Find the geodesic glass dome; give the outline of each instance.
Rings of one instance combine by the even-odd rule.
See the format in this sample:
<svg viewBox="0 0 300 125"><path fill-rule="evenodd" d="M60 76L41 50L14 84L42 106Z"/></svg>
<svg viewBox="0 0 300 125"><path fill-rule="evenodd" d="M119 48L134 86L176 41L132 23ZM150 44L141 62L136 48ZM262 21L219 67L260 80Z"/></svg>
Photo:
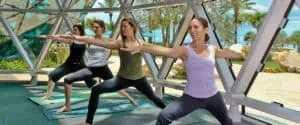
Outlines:
<svg viewBox="0 0 300 125"><path fill-rule="evenodd" d="M37 39L36 37L40 35L51 34L66 34L70 32L73 25L79 23L87 27L85 30L88 35L93 35L92 31L89 23L95 19L101 19L105 21L107 30L104 35L113 39L119 39L120 27L120 21L126 17L132 18L138 26L138 30L137 34L138 38L150 43L170 47L175 47L190 44L192 40L188 34L189 22L195 17L203 17L209 21L209 28L210 44L214 44L221 48L226 48L236 42L244 46L248 46L248 54L247 59L243 62L236 62L226 59L216 59L216 67L219 85L228 106L231 118L239 124L300 124L300 100L296 97L300 95L299 75L299 65L295 64L292 69L288 66L287 71L292 70L298 73L290 74L291 81L282 78L280 83L272 85L269 81L269 76L280 77L283 75L276 76L272 74L267 75L261 72L268 69L264 68L274 64L267 63L274 47L283 44L287 44L288 51L295 49L299 55L300 47L300 43L296 36L293 43L282 43L275 42L279 37L281 32L286 31L289 37L293 35L292 31L298 30L297 23L299 12L300 0L267 0L261 4L252 5L263 10L248 9L250 14L263 11L266 14L260 19L261 23L257 23L258 15L254 22L243 23L245 27L251 25L254 27L244 29L241 22L247 18L236 19L235 16L236 11L243 11L232 9L247 6L242 3L248 0L0 0L0 74L13 74L26 73L30 75L30 82L33 84L39 82L38 75L48 73L48 68L53 68L64 62L68 54L68 46L54 43L54 41ZM175 59L171 58L164 58L147 53L144 53L144 61L148 70L148 74L151 79L157 95L162 96L172 89L182 92L184 85L180 82L186 82L185 78L178 80L173 78L175 75L173 71L179 62ZM246 32L251 31L255 32L251 43L247 43ZM236 73L233 64L240 63L239 69ZM297 54L291 58L299 61ZM260 85L264 82L269 84ZM284 82L292 83L285 85ZM295 88L288 88L291 86L295 86ZM236 29L241 29L238 33ZM280 94L275 95L275 91ZM291 30L284 29L289 27ZM253 3L258 0L252 0Z"/></svg>

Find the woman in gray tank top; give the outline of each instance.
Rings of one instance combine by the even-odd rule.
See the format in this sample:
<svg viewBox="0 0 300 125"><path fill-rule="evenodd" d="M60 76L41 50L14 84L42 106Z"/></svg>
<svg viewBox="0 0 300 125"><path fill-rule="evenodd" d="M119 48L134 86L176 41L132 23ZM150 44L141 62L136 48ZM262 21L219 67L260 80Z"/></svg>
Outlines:
<svg viewBox="0 0 300 125"><path fill-rule="evenodd" d="M72 83L76 81L80 81L96 77L102 78L105 81L114 77L108 66L108 58L110 54L110 49L105 48L103 47L92 45L88 45L87 52L88 59L87 60L86 67L78 71L68 75L64 80L65 84L65 88L66 100L64 107L63 107L59 110L56 112L67 112L71 110L70 103L70 99ZM107 39L103 37L103 33L105 32L105 23L101 20L95 20L92 24L93 31L95 32L95 36L94 37L88 36L83 36L83 38L88 39L93 39L100 40L104 42L108 42L108 39ZM128 98L131 104L136 105L138 105L137 104L133 98L123 89L118 91L120 92L119 93L124 96ZM93 86L88 86L91 87Z"/></svg>
<svg viewBox="0 0 300 125"><path fill-rule="evenodd" d="M134 54L141 52L147 52L155 54L172 58L179 58L183 60L186 71L187 71L188 81L183 95L182 97L166 106L166 107L159 115L156 125L168 125L172 123L172 121L176 120L200 108L203 108L209 111L212 115L216 117L222 125L233 125L232 121L229 117L227 111L223 98L216 88L214 77L214 72L215 58L244 59L244 55L241 53L226 50L222 50L214 45L208 45L207 42L209 40L208 31L208 22L203 18L196 18L191 21L189 28L189 31L193 41L191 45L184 47L167 48L160 46L153 45L149 44L145 44L141 46L130 48L122 48L121 50L130 52Z"/></svg>

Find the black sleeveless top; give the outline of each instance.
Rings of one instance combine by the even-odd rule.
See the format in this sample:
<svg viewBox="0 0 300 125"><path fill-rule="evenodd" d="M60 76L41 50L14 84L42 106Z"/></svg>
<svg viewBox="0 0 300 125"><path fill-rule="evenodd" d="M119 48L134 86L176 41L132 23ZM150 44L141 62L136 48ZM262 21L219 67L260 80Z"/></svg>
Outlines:
<svg viewBox="0 0 300 125"><path fill-rule="evenodd" d="M84 56L86 48L86 45L85 44L81 44L75 43L73 42L70 47L70 52L69 56L66 61L65 63L70 63L74 64L77 63L75 64L82 63L83 65L84 61Z"/></svg>

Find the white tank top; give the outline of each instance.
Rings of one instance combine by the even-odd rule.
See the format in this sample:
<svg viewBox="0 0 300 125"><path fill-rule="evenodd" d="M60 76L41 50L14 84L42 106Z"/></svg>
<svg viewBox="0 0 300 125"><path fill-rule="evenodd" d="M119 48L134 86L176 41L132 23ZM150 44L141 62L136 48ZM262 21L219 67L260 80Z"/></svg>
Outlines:
<svg viewBox="0 0 300 125"><path fill-rule="evenodd" d="M88 56L87 65L89 67L95 67L104 66L108 64L108 60L107 60L110 53L110 50L106 48L98 46L92 45L88 45L87 52L87 58Z"/></svg>

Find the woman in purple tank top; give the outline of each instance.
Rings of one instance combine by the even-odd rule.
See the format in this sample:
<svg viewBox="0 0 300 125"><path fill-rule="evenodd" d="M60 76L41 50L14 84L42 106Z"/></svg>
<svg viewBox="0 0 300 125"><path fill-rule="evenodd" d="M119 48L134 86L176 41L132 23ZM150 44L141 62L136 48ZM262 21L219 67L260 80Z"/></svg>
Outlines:
<svg viewBox="0 0 300 125"><path fill-rule="evenodd" d="M229 117L225 104L221 95L218 91L215 83L214 74L215 62L215 58L244 59L244 54L236 52L227 50L223 50L213 45L209 45L205 42L209 40L208 31L208 23L205 18L195 18L190 22L189 31L193 41L191 45L182 47L169 48L148 44L144 42L140 46L132 48L122 48L122 50L131 52L131 54L135 54L141 52L147 52L155 54L172 58L179 58L183 60L187 74L187 84L183 95L177 100L169 104L159 115L156 125L168 125L172 123L172 121L176 120L200 108L208 110L211 114L217 118L222 125L233 125L232 121Z"/></svg>

